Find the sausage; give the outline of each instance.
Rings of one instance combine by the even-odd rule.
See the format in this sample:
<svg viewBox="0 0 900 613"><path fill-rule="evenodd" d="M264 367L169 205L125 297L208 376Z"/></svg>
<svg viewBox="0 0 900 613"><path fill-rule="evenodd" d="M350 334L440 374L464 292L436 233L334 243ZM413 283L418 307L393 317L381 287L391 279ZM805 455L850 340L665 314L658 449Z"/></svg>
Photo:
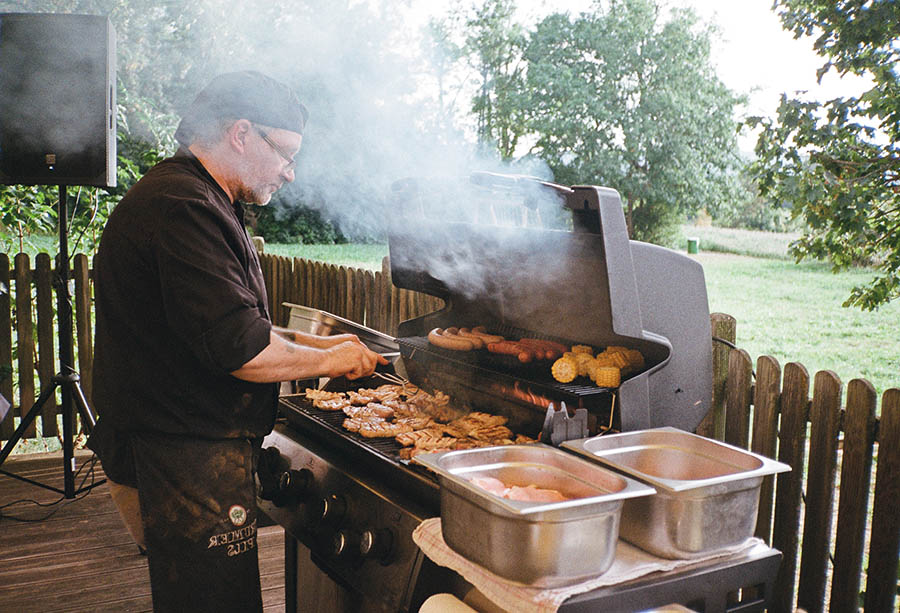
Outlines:
<svg viewBox="0 0 900 613"><path fill-rule="evenodd" d="M491 343L487 345L488 350L494 353L517 356L518 360L523 363L531 362L534 357L534 352L522 344L511 341L501 341L503 342Z"/></svg>
<svg viewBox="0 0 900 613"><path fill-rule="evenodd" d="M556 359L562 356L568 349L565 345L556 342L543 339L529 338L523 338L517 341L528 346L537 347L543 350L546 359Z"/></svg>
<svg viewBox="0 0 900 613"><path fill-rule="evenodd" d="M468 351L474 348L473 343L468 339L456 336L444 336L442 328L435 328L428 333L428 342L436 346L445 349L460 351Z"/></svg>
<svg viewBox="0 0 900 613"><path fill-rule="evenodd" d="M462 334L462 329L452 328L447 328L440 334L445 337L456 338L461 338L466 340L473 344L473 349L483 349L486 343L478 336L469 336Z"/></svg>
<svg viewBox="0 0 900 613"><path fill-rule="evenodd" d="M506 340L504 336L488 334L484 330L486 329L482 326L479 326L470 330L466 328L460 329L460 335L468 337L471 336L476 336L482 339L485 344L490 343L502 342Z"/></svg>

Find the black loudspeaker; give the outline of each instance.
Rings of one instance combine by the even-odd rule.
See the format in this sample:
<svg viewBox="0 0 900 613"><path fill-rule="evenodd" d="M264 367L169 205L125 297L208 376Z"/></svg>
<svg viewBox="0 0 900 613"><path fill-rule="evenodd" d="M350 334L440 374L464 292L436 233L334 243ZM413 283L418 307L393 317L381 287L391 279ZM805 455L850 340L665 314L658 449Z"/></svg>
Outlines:
<svg viewBox="0 0 900 613"><path fill-rule="evenodd" d="M91 15L0 13L0 184L116 186L115 31L107 17Z"/></svg>

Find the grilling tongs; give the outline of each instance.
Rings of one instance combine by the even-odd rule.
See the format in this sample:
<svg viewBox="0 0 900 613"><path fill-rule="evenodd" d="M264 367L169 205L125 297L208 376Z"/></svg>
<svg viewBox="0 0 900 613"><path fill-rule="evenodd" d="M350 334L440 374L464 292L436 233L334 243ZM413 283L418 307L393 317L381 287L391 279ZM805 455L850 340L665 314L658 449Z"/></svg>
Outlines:
<svg viewBox="0 0 900 613"><path fill-rule="evenodd" d="M540 436L541 442L558 446L564 441L584 438L588 437L588 430L587 409L581 408L575 410L574 416L570 418L564 400L557 411L553 403L549 404Z"/></svg>

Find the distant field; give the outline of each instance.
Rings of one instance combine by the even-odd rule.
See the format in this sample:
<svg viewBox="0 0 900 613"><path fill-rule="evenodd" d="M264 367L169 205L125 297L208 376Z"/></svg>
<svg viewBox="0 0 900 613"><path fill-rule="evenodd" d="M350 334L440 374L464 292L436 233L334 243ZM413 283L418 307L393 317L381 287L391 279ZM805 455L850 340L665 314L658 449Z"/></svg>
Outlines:
<svg viewBox="0 0 900 613"><path fill-rule="evenodd" d="M783 365L790 361L800 362L813 374L819 370L833 370L845 384L857 377L867 378L881 395L889 387L900 387L900 336L896 331L900 316L900 302L892 303L873 313L840 307L852 286L864 280L868 272L861 270L834 275L825 263L795 263L786 256L787 245L795 236L774 233L704 228L690 234L695 227L685 226L686 236L699 236L701 253L694 257L704 266L710 310L729 314L737 319L737 342L755 360L761 355L772 355ZM268 252L331 262L335 264L380 270L382 258L388 253L386 245L272 245L265 246ZM731 246L737 251L756 249L757 257L708 252L710 245Z"/></svg>
<svg viewBox="0 0 900 613"><path fill-rule="evenodd" d="M683 225L682 230L685 240L682 244L686 246L688 237L698 238L701 251L711 251L780 259L792 259L788 254L788 248L790 243L800 237L800 233L781 233L703 226Z"/></svg>

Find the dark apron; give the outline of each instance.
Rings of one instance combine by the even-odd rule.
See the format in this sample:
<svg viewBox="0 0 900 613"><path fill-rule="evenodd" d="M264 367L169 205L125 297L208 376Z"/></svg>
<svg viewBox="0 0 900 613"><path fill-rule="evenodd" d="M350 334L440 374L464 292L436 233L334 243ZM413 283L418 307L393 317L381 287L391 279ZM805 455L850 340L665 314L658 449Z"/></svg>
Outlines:
<svg viewBox="0 0 900 613"><path fill-rule="evenodd" d="M149 560L153 604L155 612L231 612L250 613L262 611L257 544L257 510L253 472L254 444L247 439L208 440L156 434L130 433Z"/></svg>

